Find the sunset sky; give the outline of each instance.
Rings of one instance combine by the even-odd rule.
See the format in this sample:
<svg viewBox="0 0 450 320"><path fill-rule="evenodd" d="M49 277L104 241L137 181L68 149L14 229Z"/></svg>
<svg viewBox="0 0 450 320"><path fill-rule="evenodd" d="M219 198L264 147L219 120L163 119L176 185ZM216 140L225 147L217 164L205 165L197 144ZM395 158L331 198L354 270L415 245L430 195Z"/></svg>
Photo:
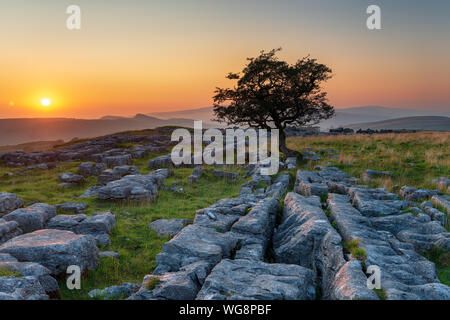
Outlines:
<svg viewBox="0 0 450 320"><path fill-rule="evenodd" d="M280 56L290 62L309 54L334 69L334 77L326 86L331 103L338 108L371 105L442 110L450 110L450 1L382 0L365 1L361 0L229 0L225 1L203 0L141 0L0 0L0 117L64 117L93 118L105 115L125 115L205 107L211 105L214 87L232 85L224 77L229 71L241 71L247 57L256 56L261 49L283 48ZM366 27L366 9L369 4L378 4L382 11L382 31L369 31ZM66 27L66 7L72 4L80 5L82 12L81 30L69 31ZM51 100L50 106L43 106L41 100L46 98Z"/></svg>

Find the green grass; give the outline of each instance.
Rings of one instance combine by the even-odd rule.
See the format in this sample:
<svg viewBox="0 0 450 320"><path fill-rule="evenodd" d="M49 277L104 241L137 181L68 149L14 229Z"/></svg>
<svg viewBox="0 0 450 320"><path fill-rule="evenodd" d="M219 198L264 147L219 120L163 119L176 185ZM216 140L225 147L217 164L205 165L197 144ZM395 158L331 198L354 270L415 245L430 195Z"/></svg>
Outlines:
<svg viewBox="0 0 450 320"><path fill-rule="evenodd" d="M148 281L146 286L147 290L152 290L161 282L159 278L155 277L153 277Z"/></svg>
<svg viewBox="0 0 450 320"><path fill-rule="evenodd" d="M9 268L1 267L0 265L0 277L13 276L18 277L22 276L18 273L13 271L8 269Z"/></svg>
<svg viewBox="0 0 450 320"><path fill-rule="evenodd" d="M56 169L29 172L25 175L3 176L9 172L18 172L24 168L6 168L0 165L0 181L1 191L15 193L29 205L35 202L43 202L51 204L73 201L87 203L87 213L110 211L116 215L117 224L111 235L112 244L106 249L120 252L120 259L102 259L98 268L83 277L81 290L67 290L64 279L60 280L61 295L63 299L89 299L87 293L93 289L100 289L125 282L141 283L144 276L151 273L156 265L155 258L170 237L161 237L147 227L152 221L162 218L174 218L193 219L197 210L208 206L220 199L237 196L241 186L245 181L241 178L234 182L214 177L210 173L213 168L206 166L199 183L191 185L187 183L187 177L192 173L192 169L182 168L174 170L174 175L166 180L165 185L170 187L177 180L177 187L183 187L185 194L160 189L158 198L151 203L139 202L106 202L93 199L77 199L87 188L96 184L96 177L89 178L82 186L66 189L58 187L58 175L64 172L76 172L79 162L59 163ZM322 149L332 148L340 151L340 158L334 159L326 155L321 155L322 160L317 163L305 162L299 163L301 169L312 169L314 165L330 162L352 176L359 177L366 169L385 170L392 170L395 174L392 179L380 179L372 181L370 185L374 187L385 187L392 191L394 184L434 189L429 179L441 176L450 176L449 133L420 133L404 135L343 136L335 137L289 138L289 147L300 151L307 146L311 146L316 152ZM450 286L448 260L448 254L429 255L430 260L436 263L439 278L444 283ZM365 261L366 253L359 245L358 240L343 244L345 250L361 260ZM148 160L160 154L150 154L146 158L134 160L134 164L139 168L140 173L145 174L151 171L147 167ZM296 170L288 170L292 180L289 189L293 189ZM242 173L240 167L223 167L224 170ZM139 131L139 134L156 134L152 131ZM277 216L277 225L281 219L281 210ZM409 166L408 162L415 162L417 166ZM266 261L273 262L270 253Z"/></svg>
<svg viewBox="0 0 450 320"><path fill-rule="evenodd" d="M340 155L337 159L325 154L320 154L321 160L317 162L308 162L301 164L305 168L311 169L316 165L323 165L329 162L355 178L362 178L363 173L368 169L393 171L395 175L391 178L375 179L368 184L373 187L384 187L389 191L393 191L395 185L401 186L406 185L433 190L437 187L431 183L431 179L443 176L450 177L450 132L420 132L416 133L360 135L304 137L290 137L287 142L289 148L300 152L306 147L311 147L317 154L322 149L336 149ZM408 165L415 162L414 166Z"/></svg>
<svg viewBox="0 0 450 320"><path fill-rule="evenodd" d="M120 259L105 258L101 260L98 268L85 275L81 283L82 290L67 290L64 279L60 280L61 295L63 299L88 299L87 293L93 289L98 289L127 282L141 283L144 276L152 272L156 265L155 260L156 255L161 252L162 245L171 238L158 236L155 232L149 230L148 226L152 221L162 218L173 218L194 219L196 210L206 207L223 198L237 196L241 185L245 180L229 181L215 177L211 174L212 168L206 168L198 184L188 184L187 177L192 174L192 169L188 168L175 169L173 176L166 179L165 186L171 186L177 180L177 186L184 189L186 193L178 193L166 190L160 190L158 198L152 202L113 202L101 201L94 198L77 199L89 187L95 185L97 181L96 177L91 177L81 186L68 189L58 187L58 175L65 172L76 172L79 162L58 163L58 167L50 170L33 171L26 174L9 177L3 177L1 181L1 191L14 193L24 200L27 206L38 201L53 204L72 201L77 202L83 202L87 204L87 213L110 211L116 215L116 226L111 235L112 244L107 248L101 248L120 252ZM148 160L159 155L152 154L143 159L135 160L135 164L143 174L150 172L147 168ZM8 172L15 172L19 169L0 167L0 176ZM224 170L240 172L240 168L225 167Z"/></svg>
<svg viewBox="0 0 450 320"><path fill-rule="evenodd" d="M359 240L355 239L345 242L343 242L343 246L344 252L349 253L350 253L357 259L364 263L367 257L367 255L364 249L359 247Z"/></svg>
<svg viewBox="0 0 450 320"><path fill-rule="evenodd" d="M440 281L444 284L450 287L450 251L437 248L433 248L424 254L424 256L429 260L435 263L437 271L437 275Z"/></svg>
<svg viewBox="0 0 450 320"><path fill-rule="evenodd" d="M387 294L385 290L386 289L380 288L382 289L374 289L372 290L376 293L380 300L386 300L387 298Z"/></svg>

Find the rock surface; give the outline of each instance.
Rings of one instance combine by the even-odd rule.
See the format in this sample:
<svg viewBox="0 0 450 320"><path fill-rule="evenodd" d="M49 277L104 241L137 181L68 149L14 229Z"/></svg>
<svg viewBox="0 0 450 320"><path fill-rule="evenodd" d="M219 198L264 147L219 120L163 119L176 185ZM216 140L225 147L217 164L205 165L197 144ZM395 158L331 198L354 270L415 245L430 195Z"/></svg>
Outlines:
<svg viewBox="0 0 450 320"><path fill-rule="evenodd" d="M174 173L169 169L159 169L146 175L127 175L119 180L110 182L105 186L98 190L98 198L102 200L140 200L153 201L158 195L158 190L163 184L166 178Z"/></svg>
<svg viewBox="0 0 450 320"><path fill-rule="evenodd" d="M52 275L59 275L65 273L69 265L78 265L82 271L95 269L98 264L98 250L92 237L83 235L78 235L72 232L63 230L52 230L44 229L38 231L18 236L8 241L0 246L0 253L8 253L19 261L24 262L36 262L49 269Z"/></svg>
<svg viewBox="0 0 450 320"><path fill-rule="evenodd" d="M14 221L18 223L20 229L25 233L32 232L38 230L43 229L48 221L56 215L56 208L47 204L42 203L38 203L31 206L24 208L18 209L4 216L3 219L7 221Z"/></svg>
<svg viewBox="0 0 450 320"><path fill-rule="evenodd" d="M149 228L155 231L158 235L165 236L169 235L170 236L174 236L183 228L192 221L185 219L169 219L171 220L164 219L160 219L150 223Z"/></svg>
<svg viewBox="0 0 450 320"><path fill-rule="evenodd" d="M73 215L58 215L51 219L46 226L47 229L67 230L77 234L93 236L99 246L105 246L110 244L109 232L110 234L114 228L116 220L114 215L109 212L105 212L103 213L94 213L91 217L83 214Z"/></svg>
<svg viewBox="0 0 450 320"><path fill-rule="evenodd" d="M0 192L0 217L1 217L19 208L21 208L24 204L23 200L17 197L17 195L9 193L4 192Z"/></svg>
<svg viewBox="0 0 450 320"><path fill-rule="evenodd" d="M296 265L282 264L271 264L247 260L233 260L225 259L220 262L206 279L204 284L197 296L197 300L307 300L311 300L315 299L315 292L314 271Z"/></svg>

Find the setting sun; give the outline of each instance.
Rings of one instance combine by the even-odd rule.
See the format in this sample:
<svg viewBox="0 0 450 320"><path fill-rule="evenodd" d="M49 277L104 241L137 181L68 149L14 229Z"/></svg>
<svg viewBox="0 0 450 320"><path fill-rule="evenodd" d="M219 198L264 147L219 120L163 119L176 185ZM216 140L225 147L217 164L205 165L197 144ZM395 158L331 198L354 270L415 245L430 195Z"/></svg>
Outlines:
<svg viewBox="0 0 450 320"><path fill-rule="evenodd" d="M47 107L51 105L51 100L48 98L45 98L41 99L41 104L42 106Z"/></svg>

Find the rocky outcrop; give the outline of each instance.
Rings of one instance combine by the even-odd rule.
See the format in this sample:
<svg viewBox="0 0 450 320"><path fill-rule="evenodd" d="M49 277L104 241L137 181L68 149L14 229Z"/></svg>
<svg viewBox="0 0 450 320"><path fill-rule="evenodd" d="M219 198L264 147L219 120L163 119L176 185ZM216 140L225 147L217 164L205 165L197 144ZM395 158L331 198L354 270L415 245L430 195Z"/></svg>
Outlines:
<svg viewBox="0 0 450 320"><path fill-rule="evenodd" d="M201 176L202 176L203 170L201 166L196 166L193 171L193 174L188 177L188 181L190 184L197 183L198 183Z"/></svg>
<svg viewBox="0 0 450 320"><path fill-rule="evenodd" d="M238 173L234 172L229 172L221 170L213 170L211 173L213 176L229 180L236 180L238 177Z"/></svg>
<svg viewBox="0 0 450 320"><path fill-rule="evenodd" d="M169 235L170 236L174 236L183 228L192 221L185 219L159 219L150 223L149 228L157 233L158 235L165 236Z"/></svg>
<svg viewBox="0 0 450 320"><path fill-rule="evenodd" d="M42 285L36 277L30 276L21 277L9 276L4 277L0 277L0 300L48 300L49 298L44 289Z"/></svg>
<svg viewBox="0 0 450 320"><path fill-rule="evenodd" d="M1 217L19 208L21 208L24 204L23 200L17 197L17 195L9 193L4 192L0 192L0 217Z"/></svg>
<svg viewBox="0 0 450 320"><path fill-rule="evenodd" d="M370 220L373 226L377 229L391 232L399 240L413 245L416 251L423 252L427 251L435 247L450 250L450 235L441 224L435 221L425 221L421 218L415 216L411 213L404 213L404 214L373 218Z"/></svg>
<svg viewBox="0 0 450 320"><path fill-rule="evenodd" d="M443 226L445 226L447 222L447 215L439 210L434 208L432 202L427 201L423 201L420 205L422 209L426 214L430 216L431 220L436 221L437 221Z"/></svg>
<svg viewBox="0 0 450 320"><path fill-rule="evenodd" d="M148 168L151 169L170 168L174 166L172 161L171 158L171 154L166 155L160 156L150 160L148 164Z"/></svg>
<svg viewBox="0 0 450 320"><path fill-rule="evenodd" d="M341 271L346 264L341 243L342 238L331 225L321 207L320 199L316 196L307 198L295 193L290 193L285 197L282 219L281 223L274 237L273 244L276 262L295 264L314 270L318 277L324 299L367 299L377 299L376 294L367 288L367 280L361 268L347 268Z"/></svg>
<svg viewBox="0 0 450 320"><path fill-rule="evenodd" d="M440 193L438 190L429 190L419 189L412 187L408 186L404 186L400 189L399 193L401 197L408 201L422 201Z"/></svg>
<svg viewBox="0 0 450 320"><path fill-rule="evenodd" d="M446 212L448 216L450 213L450 196L446 195L439 196L435 195L436 196L433 196L431 200L433 204L434 204L437 206L442 207L442 210Z"/></svg>
<svg viewBox="0 0 450 320"><path fill-rule="evenodd" d="M18 209L4 216L3 219L7 221L13 221L17 222L20 229L25 233L32 232L38 230L43 229L48 221L56 215L56 208L50 205L42 203L38 203L31 206L24 208Z"/></svg>
<svg viewBox="0 0 450 320"><path fill-rule="evenodd" d="M103 158L103 162L109 167L122 166L127 165L131 165L133 160L132 161L132 156L129 154L122 154L124 155L107 156Z"/></svg>
<svg viewBox="0 0 450 320"><path fill-rule="evenodd" d="M83 214L73 215L58 215L53 218L47 223L46 228L51 229L67 230L77 234L92 236L96 241L97 245L101 246L105 246L111 243L109 236L115 226L115 216L109 212L102 213L94 213L91 217Z"/></svg>
<svg viewBox="0 0 450 320"><path fill-rule="evenodd" d="M197 296L197 300L313 300L315 297L315 291L314 272L306 268L297 265L281 264L270 264L262 262L246 260L242 259L234 260L225 259L220 262L206 279L202 288Z"/></svg>
<svg viewBox="0 0 450 320"><path fill-rule="evenodd" d="M19 224L15 221L7 221L1 218L0 219L0 244L1 244L23 233L23 231L19 228Z"/></svg>
<svg viewBox="0 0 450 320"><path fill-rule="evenodd" d="M65 273L69 265L78 265L82 271L95 269L98 264L98 249L93 238L85 235L78 235L72 232L63 230L54 230L44 229L38 231L18 236L8 241L0 246L0 253L7 253L21 262L35 262L49 269L52 275L59 275Z"/></svg>
<svg viewBox="0 0 450 320"><path fill-rule="evenodd" d="M118 299L125 298L130 296L139 290L140 286L136 284L126 282L119 286L114 286L108 287L104 289L97 289L91 290L88 294L90 298L101 299L105 300Z"/></svg>
<svg viewBox="0 0 450 320"><path fill-rule="evenodd" d="M10 152L1 155L1 159L6 165L15 167L20 166L33 165L43 163L51 163L59 161L88 161L103 162L103 158L107 157L127 154L138 157L142 156L142 152L152 152L159 153L164 151L170 144L170 134L152 134L148 135L134 134L114 134L76 143L51 151L45 152L39 151L30 153L26 153L22 151ZM128 149L117 148L118 145L127 143L140 144ZM114 149L114 152L109 151Z"/></svg>
<svg viewBox="0 0 450 320"><path fill-rule="evenodd" d="M85 181L83 176L72 173L64 173L60 175L59 176L59 180L64 183L75 185L77 185L83 183Z"/></svg>
<svg viewBox="0 0 450 320"><path fill-rule="evenodd" d="M375 265L379 267L381 272L381 285L386 294L387 299L427 300L450 299L450 287L441 284L436 275L434 264L416 253L412 244L399 241L393 234L388 231L377 229L372 222L370 216L366 216L351 205L349 197L344 195L330 194L328 201L331 217L336 225L344 241L355 241L365 253L364 261L366 266Z"/></svg>
<svg viewBox="0 0 450 320"><path fill-rule="evenodd" d="M131 166L126 165L122 166L117 166L112 169L109 169L105 170L99 175L98 180L99 184L106 185L110 182L121 179L123 177L129 175L135 175L139 174L138 168L135 166Z"/></svg>
<svg viewBox="0 0 450 320"><path fill-rule="evenodd" d="M173 174L172 170L168 169L160 169L145 175L127 175L119 180L110 182L105 186L98 190L98 198L102 200L138 200L153 201L158 195L158 190L163 184L166 178Z"/></svg>
<svg viewBox="0 0 450 320"><path fill-rule="evenodd" d="M383 171L369 170L371 169L364 171L363 178L365 180L371 180L377 178L388 178L393 176L393 172L391 171Z"/></svg>
<svg viewBox="0 0 450 320"><path fill-rule="evenodd" d="M85 162L85 163L80 164L78 168L78 174L86 178L92 176L96 176L100 175L103 171L107 169L106 165L102 163Z"/></svg>
<svg viewBox="0 0 450 320"><path fill-rule="evenodd" d="M87 207L85 203L67 202L68 203L64 203L55 205L57 211L67 213L72 213L79 214L83 213L86 209Z"/></svg>
<svg viewBox="0 0 450 320"><path fill-rule="evenodd" d="M363 214L369 216L381 216L397 214L408 208L409 204L408 202L399 199L398 195L392 193L388 193L385 189L374 189L353 187L348 189L348 194L349 194L353 205Z"/></svg>
<svg viewBox="0 0 450 320"><path fill-rule="evenodd" d="M59 287L57 282L51 275L50 270L39 264L34 262L20 262L9 254L0 254L7 257L0 258L0 269L8 270L23 277L32 277L38 280L47 295L54 298L58 297L59 293Z"/></svg>

